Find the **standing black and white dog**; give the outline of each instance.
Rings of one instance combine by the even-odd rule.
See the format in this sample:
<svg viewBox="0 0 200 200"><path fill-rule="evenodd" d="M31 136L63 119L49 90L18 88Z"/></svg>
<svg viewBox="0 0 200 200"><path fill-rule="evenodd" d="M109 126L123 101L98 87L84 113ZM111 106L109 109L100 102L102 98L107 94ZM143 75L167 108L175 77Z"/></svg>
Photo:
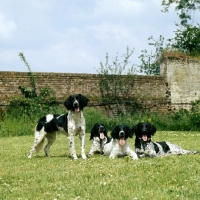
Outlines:
<svg viewBox="0 0 200 200"><path fill-rule="evenodd" d="M111 133L111 137L112 137L110 142L104 145L104 155L108 156L113 159L118 156L128 156L135 160L139 159L138 158L137 154L131 149L129 145L127 140L130 136L131 139L133 135L131 132L131 130L128 126L124 125L118 125L113 129Z"/></svg>
<svg viewBox="0 0 200 200"><path fill-rule="evenodd" d="M68 137L69 143L69 147L71 156L75 159L77 159L77 158L74 141L74 137L79 134L81 145L81 154L83 159L86 159L85 150L85 132L86 128L85 119L83 113L83 108L87 105L89 100L84 96L80 94L76 94L74 95L70 95L66 101L65 100L64 105L67 109L69 113L59 115L55 114L49 114L39 119L39 120L35 128L35 134L34 143L30 150L28 154L28 158L31 158L33 153L36 151L37 152L42 149L42 148L45 138L47 138L47 144L44 149L46 156L50 157L50 148L51 146L54 142L56 138L56 131L60 131Z"/></svg>
<svg viewBox="0 0 200 200"><path fill-rule="evenodd" d="M170 155L175 155L190 154L194 154L197 152L195 151L190 151L182 149L180 146L171 143L166 141L158 142L154 142L151 140L151 136L153 136L156 132L156 127L150 123L146 122L140 122L132 128L133 134L134 132L136 136L135 141L135 150L139 157L146 157L144 156L156 157Z"/></svg>
<svg viewBox="0 0 200 200"><path fill-rule="evenodd" d="M94 124L93 128L92 128L90 136L90 140L93 140L91 149L90 150L88 156L90 156L94 154L95 153L100 153L102 154L104 150L104 145L109 142L110 142L111 139L109 138L107 134L107 130L104 124L100 123L95 123L97 124Z"/></svg>

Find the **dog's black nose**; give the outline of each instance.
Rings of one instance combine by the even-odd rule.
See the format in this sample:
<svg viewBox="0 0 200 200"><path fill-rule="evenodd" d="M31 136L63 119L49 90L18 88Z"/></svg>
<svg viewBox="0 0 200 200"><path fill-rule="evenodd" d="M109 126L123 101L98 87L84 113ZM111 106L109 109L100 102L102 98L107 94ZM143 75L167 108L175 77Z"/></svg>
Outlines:
<svg viewBox="0 0 200 200"><path fill-rule="evenodd" d="M124 137L125 136L125 132L124 131L120 131L119 134L120 137Z"/></svg>
<svg viewBox="0 0 200 200"><path fill-rule="evenodd" d="M73 105L76 109L79 105L78 102L74 102Z"/></svg>
<svg viewBox="0 0 200 200"><path fill-rule="evenodd" d="M100 126L99 129L100 132L106 131L105 130L104 126Z"/></svg>
<svg viewBox="0 0 200 200"><path fill-rule="evenodd" d="M142 133L146 133L148 128L145 124L143 127L142 125Z"/></svg>

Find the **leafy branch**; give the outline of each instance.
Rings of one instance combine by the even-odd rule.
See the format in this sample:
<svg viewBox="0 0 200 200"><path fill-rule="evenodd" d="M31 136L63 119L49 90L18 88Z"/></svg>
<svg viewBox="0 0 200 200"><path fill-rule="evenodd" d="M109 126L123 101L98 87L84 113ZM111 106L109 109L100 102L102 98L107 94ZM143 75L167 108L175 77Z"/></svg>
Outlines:
<svg viewBox="0 0 200 200"><path fill-rule="evenodd" d="M100 64L100 69L98 70L97 71L99 75L100 79L100 88L102 99L102 103L107 107L108 115L112 112L111 114L113 115L118 114L124 114L128 111L131 112L130 105L129 108L126 107L134 102L135 104L135 99L132 94L134 81L135 66L133 65L129 66L130 62L129 60L132 55L134 52L134 50L130 50L127 46L127 50L125 54L121 56L122 60L121 62L118 56L118 54L110 64L109 60L110 61L108 54L106 54L106 61L104 65L101 61Z"/></svg>
<svg viewBox="0 0 200 200"><path fill-rule="evenodd" d="M18 87L22 90L21 91L25 96L26 97L35 97L37 96L36 89L35 77L31 70L30 66L26 60L26 59L23 53L21 52L20 51L19 55L21 59L27 67L29 72L30 82L31 80L32 91L30 91L24 87L22 86Z"/></svg>

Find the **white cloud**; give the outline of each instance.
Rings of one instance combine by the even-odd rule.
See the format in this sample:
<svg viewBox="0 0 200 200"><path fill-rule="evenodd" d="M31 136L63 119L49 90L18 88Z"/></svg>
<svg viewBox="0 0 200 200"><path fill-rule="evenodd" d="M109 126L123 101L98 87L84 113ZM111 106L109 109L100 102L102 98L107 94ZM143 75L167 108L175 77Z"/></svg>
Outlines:
<svg viewBox="0 0 200 200"><path fill-rule="evenodd" d="M165 38L170 38L173 33L176 12L166 13L161 13L161 0L87 0L83 1L77 0L72 1L70 0L42 0L44 1L37 0L33 1L29 0L24 1L20 0L11 2L8 0L1 0L0 21L0 39L1 43L0 50L0 70L26 71L26 67L21 61L18 55L19 52L23 52L33 71L47 71L76 73L96 73L95 67L99 67L100 60L104 61L107 52L111 58L115 57L117 52L119 56L123 55L126 51L127 45L131 49L135 48L135 52L133 56L132 63L136 63L140 54L142 49L149 49L147 38L153 35L155 39L164 34Z"/></svg>
<svg viewBox="0 0 200 200"><path fill-rule="evenodd" d="M11 37L14 33L17 28L17 26L15 22L14 21L10 21L6 19L4 15L0 13L0 39L7 39Z"/></svg>
<svg viewBox="0 0 200 200"><path fill-rule="evenodd" d="M127 27L123 24L116 24L108 22L101 23L103 24L93 26L94 36L94 37L103 42L105 42L111 40L122 40L131 38L133 36L134 32L133 28L129 28Z"/></svg>
<svg viewBox="0 0 200 200"><path fill-rule="evenodd" d="M99 16L107 18L107 17L112 18L122 18L126 17L131 18L129 17L135 16L142 12L144 9L144 4L142 1L136 0L102 0L100 1L96 1L96 5L94 9L94 16Z"/></svg>

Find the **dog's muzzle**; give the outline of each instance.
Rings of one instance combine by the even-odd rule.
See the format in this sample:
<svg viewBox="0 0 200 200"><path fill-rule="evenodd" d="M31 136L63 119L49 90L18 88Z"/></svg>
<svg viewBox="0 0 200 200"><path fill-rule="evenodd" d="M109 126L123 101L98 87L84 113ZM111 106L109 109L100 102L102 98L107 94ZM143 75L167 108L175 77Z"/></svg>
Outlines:
<svg viewBox="0 0 200 200"><path fill-rule="evenodd" d="M125 143L125 132L124 131L120 131L119 134L119 143L122 147Z"/></svg>
<svg viewBox="0 0 200 200"><path fill-rule="evenodd" d="M141 142L147 142L152 138L148 138L147 134L146 133L142 133L142 136L139 138Z"/></svg>
<svg viewBox="0 0 200 200"><path fill-rule="evenodd" d="M122 138L126 137L125 136L125 132L124 131L120 131L119 133L119 137Z"/></svg>
<svg viewBox="0 0 200 200"><path fill-rule="evenodd" d="M80 110L78 101L75 101L73 104L74 107L76 112L79 112Z"/></svg>
<svg viewBox="0 0 200 200"><path fill-rule="evenodd" d="M98 131L99 131L100 138L102 141L105 137L104 133L105 131L105 130L104 126L100 126Z"/></svg>
<svg viewBox="0 0 200 200"><path fill-rule="evenodd" d="M104 132L105 130L104 126L100 126L99 128L99 132Z"/></svg>
<svg viewBox="0 0 200 200"><path fill-rule="evenodd" d="M79 106L79 104L76 100L73 104L74 108L78 108Z"/></svg>

